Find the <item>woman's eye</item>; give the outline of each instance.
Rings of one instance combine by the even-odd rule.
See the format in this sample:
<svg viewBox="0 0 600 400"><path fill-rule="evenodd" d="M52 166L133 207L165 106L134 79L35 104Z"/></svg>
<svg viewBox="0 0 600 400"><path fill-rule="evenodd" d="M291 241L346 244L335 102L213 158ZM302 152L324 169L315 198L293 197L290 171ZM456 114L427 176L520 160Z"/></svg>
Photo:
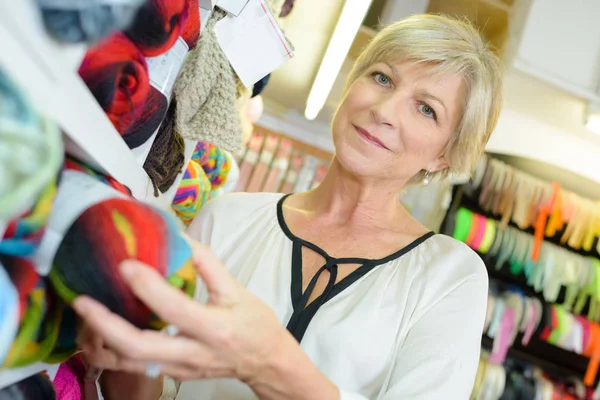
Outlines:
<svg viewBox="0 0 600 400"><path fill-rule="evenodd" d="M373 75L374 78L377 83L384 86L388 86L392 83L391 82L390 78L383 74L379 72L374 72Z"/></svg>
<svg viewBox="0 0 600 400"><path fill-rule="evenodd" d="M437 121L437 117L435 112L432 107L424 103L423 103L418 106L420 112L424 115Z"/></svg>

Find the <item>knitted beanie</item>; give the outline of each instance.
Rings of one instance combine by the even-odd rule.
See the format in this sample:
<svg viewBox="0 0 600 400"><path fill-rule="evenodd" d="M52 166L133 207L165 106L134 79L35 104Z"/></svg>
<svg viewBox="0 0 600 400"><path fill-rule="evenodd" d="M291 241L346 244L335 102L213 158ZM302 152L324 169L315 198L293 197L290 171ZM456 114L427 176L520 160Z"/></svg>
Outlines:
<svg viewBox="0 0 600 400"><path fill-rule="evenodd" d="M190 52L174 86L174 92L178 100L175 118L175 126L180 135L187 139L212 143L219 147L232 152L238 151L242 145L240 116L236 104L236 76L226 56L219 46L214 29L215 24L227 14L223 11L215 9L205 27L195 49Z"/></svg>

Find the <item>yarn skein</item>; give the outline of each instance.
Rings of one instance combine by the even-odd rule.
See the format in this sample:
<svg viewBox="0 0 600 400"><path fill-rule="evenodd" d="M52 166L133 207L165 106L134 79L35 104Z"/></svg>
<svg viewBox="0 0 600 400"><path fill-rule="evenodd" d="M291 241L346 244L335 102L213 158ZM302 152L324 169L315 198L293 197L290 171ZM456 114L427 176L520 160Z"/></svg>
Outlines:
<svg viewBox="0 0 600 400"><path fill-rule="evenodd" d="M124 32L127 37L138 47L144 56L149 57L154 57L162 54L166 52L174 45L181 33L187 17L187 13L186 0L149 0L139 9L137 14L130 26Z"/></svg>
<svg viewBox="0 0 600 400"><path fill-rule="evenodd" d="M223 10L215 9L208 20L196 47L189 54L175 83L174 93L180 102L176 110L175 123L176 131L184 138L192 140L213 143L219 147L235 153L242 145L242 136L241 119L236 104L236 76L227 58L219 46L214 29L215 24L227 14Z"/></svg>
<svg viewBox="0 0 600 400"><path fill-rule="evenodd" d="M0 321L3 323L0 323L0 365L3 364L14 339L18 331L18 327L20 318L19 313L19 303L20 299L17 291L4 267L0 263Z"/></svg>
<svg viewBox="0 0 600 400"><path fill-rule="evenodd" d="M231 166L231 163L225 151L212 144L210 144L203 142L198 142L192 155L192 160L196 161L201 166L210 182L213 190L220 188L225 182Z"/></svg>
<svg viewBox="0 0 600 400"><path fill-rule="evenodd" d="M63 147L61 135L57 126L48 120L39 117L25 97L4 72L0 69L0 220L8 221L19 215L32 205L51 181L55 179L63 159Z"/></svg>
<svg viewBox="0 0 600 400"><path fill-rule="evenodd" d="M144 143L159 127L166 114L168 107L168 99L166 95L153 86L151 86L142 107L138 111L136 120L127 128L125 135L131 148L137 147ZM198 0L186 0L187 13L187 17L181 33L181 37L185 42L189 48L195 47L199 37L200 31L200 21ZM170 65L169 74L177 74L179 65ZM150 78L152 78L152 70L150 67Z"/></svg>
<svg viewBox="0 0 600 400"><path fill-rule="evenodd" d="M171 207L186 226L190 224L200 209L209 199L212 188L209 180L201 166L197 162L190 160L186 167L186 170L177 190Z"/></svg>
<svg viewBox="0 0 600 400"><path fill-rule="evenodd" d="M33 273L34 267L28 259L16 257L2 257L2 263L11 277L13 283L18 284L17 288L22 303L25 297L27 305L22 313L22 317L20 321L18 332L4 361L3 367L12 368L20 367L44 360L50 355L55 345L59 332L59 328L62 315L62 303L48 289L44 280ZM31 290L32 278L36 280L35 285ZM22 276L27 273L27 280Z"/></svg>
<svg viewBox="0 0 600 400"><path fill-rule="evenodd" d="M131 199L111 198L95 204L88 208L74 221L65 234L54 257L50 279L58 295L69 304L79 295L85 294L104 304L109 309L142 329L152 328L159 329L164 325L134 294L122 278L118 266L127 259L135 259L145 263L156 269L170 284L182 290L191 297L194 293L196 281L196 274L191 262L191 249L185 239L180 235L176 221L167 213Z"/></svg>
<svg viewBox="0 0 600 400"><path fill-rule="evenodd" d="M105 175L93 169L87 165L79 161L72 157L67 157L65 161L64 169L69 170L78 171L90 176L99 181L107 185L116 190L120 193L124 194L129 197L133 197L130 189L126 186L119 182L115 179L107 175Z"/></svg>
<svg viewBox="0 0 600 400"><path fill-rule="evenodd" d="M17 382L7 387L0 390L0 399L5 400L56 400L56 393L53 384L45 374L39 373Z"/></svg>
<svg viewBox="0 0 600 400"><path fill-rule="evenodd" d="M3 238L0 241L0 254L24 257L31 256L36 250L41 242L56 193L56 181L49 182L32 208L23 213L20 217L14 219L8 222Z"/></svg>
<svg viewBox="0 0 600 400"><path fill-rule="evenodd" d="M177 102L175 97L171 102L166 116L158 131L156 138L144 163L143 167L152 181L154 188L154 195L158 196L159 191L163 193L167 191L174 183L177 177L184 165L185 159L184 155L185 145L183 138L174 130L174 119Z"/></svg>
<svg viewBox="0 0 600 400"><path fill-rule="evenodd" d="M57 40L68 43L75 43L84 42L93 43L116 31L125 29L131 24L139 8L145 0L123 0L116 2L108 2L100 0L36 0L42 13L42 17L46 30Z"/></svg>
<svg viewBox="0 0 600 400"><path fill-rule="evenodd" d="M142 109L150 88L147 65L145 58L132 42L120 33L109 37L87 52L79 69L79 74L82 78L116 129L130 147L139 142L143 143L147 138L131 137L126 136L127 130L138 117L138 110Z"/></svg>

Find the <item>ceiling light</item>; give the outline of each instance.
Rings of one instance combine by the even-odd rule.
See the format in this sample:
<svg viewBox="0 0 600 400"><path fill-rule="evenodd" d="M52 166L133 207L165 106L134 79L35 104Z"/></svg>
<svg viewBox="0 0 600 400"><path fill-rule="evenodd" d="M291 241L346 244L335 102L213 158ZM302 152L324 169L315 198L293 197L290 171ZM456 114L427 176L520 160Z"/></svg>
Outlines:
<svg viewBox="0 0 600 400"><path fill-rule="evenodd" d="M346 0L338 21L318 71L314 82L308 97L305 112L305 117L310 120L314 120L323 107L349 50L370 6L372 0Z"/></svg>

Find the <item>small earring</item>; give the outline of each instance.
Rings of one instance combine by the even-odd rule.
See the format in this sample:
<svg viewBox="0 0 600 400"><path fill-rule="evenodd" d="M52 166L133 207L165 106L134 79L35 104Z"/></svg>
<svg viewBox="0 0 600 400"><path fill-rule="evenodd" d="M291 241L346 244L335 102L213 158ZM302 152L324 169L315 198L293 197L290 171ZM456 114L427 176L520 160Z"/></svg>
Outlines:
<svg viewBox="0 0 600 400"><path fill-rule="evenodd" d="M423 179L423 183L424 185L428 185L430 183L429 174L430 176L430 171L426 171L425 175Z"/></svg>

